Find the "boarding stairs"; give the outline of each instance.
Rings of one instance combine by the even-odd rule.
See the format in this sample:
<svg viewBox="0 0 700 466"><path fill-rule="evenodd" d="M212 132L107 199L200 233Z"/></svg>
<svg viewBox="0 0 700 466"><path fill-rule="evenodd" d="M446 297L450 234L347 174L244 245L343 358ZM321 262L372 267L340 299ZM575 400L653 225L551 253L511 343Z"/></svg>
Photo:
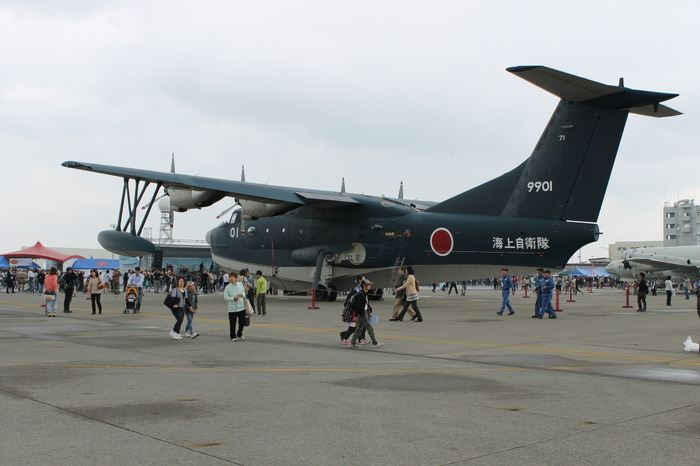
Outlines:
<svg viewBox="0 0 700 466"><path fill-rule="evenodd" d="M393 267L392 273L390 281L388 288L392 291L392 294L395 293L394 289L396 281L399 275L398 269L404 265L405 261L405 257L397 257Z"/></svg>

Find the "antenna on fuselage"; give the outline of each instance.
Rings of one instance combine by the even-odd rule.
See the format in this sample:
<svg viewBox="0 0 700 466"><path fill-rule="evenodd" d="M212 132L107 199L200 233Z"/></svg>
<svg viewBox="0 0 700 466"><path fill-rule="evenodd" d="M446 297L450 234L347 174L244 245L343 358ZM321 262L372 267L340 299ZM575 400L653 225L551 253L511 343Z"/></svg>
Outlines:
<svg viewBox="0 0 700 466"><path fill-rule="evenodd" d="M343 194L347 193L346 192L345 183L344 177L343 176L341 183L341 189L340 193Z"/></svg>
<svg viewBox="0 0 700 466"><path fill-rule="evenodd" d="M403 181L401 181L398 195L398 199L402 199L404 198L403 189Z"/></svg>

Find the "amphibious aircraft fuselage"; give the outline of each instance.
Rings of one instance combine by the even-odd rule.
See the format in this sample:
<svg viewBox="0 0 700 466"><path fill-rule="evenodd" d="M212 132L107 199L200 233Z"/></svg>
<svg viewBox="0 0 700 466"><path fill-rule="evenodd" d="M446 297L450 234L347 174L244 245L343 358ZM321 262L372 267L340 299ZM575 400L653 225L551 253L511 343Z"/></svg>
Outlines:
<svg viewBox="0 0 700 466"><path fill-rule="evenodd" d="M594 224L535 219L423 212L390 200L367 197L356 206L327 210L300 208L281 216L246 220L238 216L233 222L220 225L209 232L206 236L216 262L232 270L246 267L261 268L280 280L282 286L291 289L307 286L312 279L320 254L325 264L334 268L334 285L341 289L350 286L356 275L363 274L388 285L393 264L411 264L422 277L434 281L458 280L495 275L500 266L509 266L513 273L531 273L533 264L544 264L552 268L563 268L574 250L597 239L598 227ZM339 277L338 270L345 272Z"/></svg>
<svg viewBox="0 0 700 466"><path fill-rule="evenodd" d="M507 173L444 201L412 204L400 199L319 190L266 185L174 173L174 164L170 173L78 162L63 162L66 167L123 177L124 185L117 229L101 232L97 239L109 251L130 255L152 252L156 247L140 237L146 216L137 228L136 210L149 184L156 184L150 207L161 187L169 197L168 205L172 212L204 207L226 197L234 197L240 207L230 219L207 233L213 259L227 270L260 269L275 286L291 290L347 288L360 273L381 287L389 286L397 265L411 265L424 283L495 276L501 267L508 267L511 273L530 273L534 267L563 268L567 260L582 246L598 239L597 220L628 115L632 113L662 118L680 113L659 103L678 95L645 91L603 84L542 66L518 66L507 70L561 98L529 158Z"/></svg>

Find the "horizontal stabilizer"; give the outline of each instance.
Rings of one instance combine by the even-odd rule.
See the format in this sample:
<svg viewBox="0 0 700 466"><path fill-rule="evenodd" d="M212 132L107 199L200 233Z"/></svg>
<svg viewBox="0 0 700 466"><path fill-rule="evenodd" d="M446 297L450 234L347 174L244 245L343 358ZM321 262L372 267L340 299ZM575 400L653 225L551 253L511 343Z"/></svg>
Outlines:
<svg viewBox="0 0 700 466"><path fill-rule="evenodd" d="M517 66L506 69L510 72L555 95L566 101L580 103L606 109L628 110L632 113L656 117L663 117L681 115L677 111L659 104L664 101L677 97L679 94L673 94L636 90L620 86L608 85L543 66Z"/></svg>

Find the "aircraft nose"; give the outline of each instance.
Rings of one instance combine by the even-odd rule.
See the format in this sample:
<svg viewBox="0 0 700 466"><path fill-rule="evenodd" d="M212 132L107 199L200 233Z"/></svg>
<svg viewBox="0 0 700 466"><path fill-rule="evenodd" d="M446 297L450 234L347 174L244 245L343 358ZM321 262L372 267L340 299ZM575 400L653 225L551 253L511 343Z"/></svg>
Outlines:
<svg viewBox="0 0 700 466"><path fill-rule="evenodd" d="M619 274L619 261L614 261L607 265L605 269L608 273L615 274L615 275Z"/></svg>

